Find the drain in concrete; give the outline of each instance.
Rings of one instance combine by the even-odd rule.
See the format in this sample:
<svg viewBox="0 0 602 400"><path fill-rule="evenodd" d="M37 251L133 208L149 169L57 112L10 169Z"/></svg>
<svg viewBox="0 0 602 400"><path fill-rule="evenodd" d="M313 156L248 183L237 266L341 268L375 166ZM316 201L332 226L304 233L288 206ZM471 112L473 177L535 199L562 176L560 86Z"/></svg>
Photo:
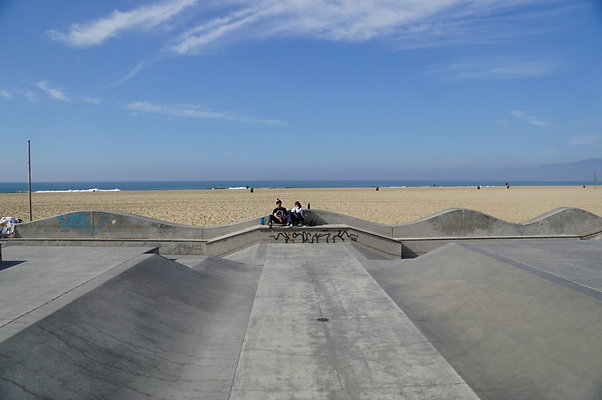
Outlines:
<svg viewBox="0 0 602 400"><path fill-rule="evenodd" d="M320 322L326 322L330 320L327 318L322 317L320 318L315 319Z"/></svg>

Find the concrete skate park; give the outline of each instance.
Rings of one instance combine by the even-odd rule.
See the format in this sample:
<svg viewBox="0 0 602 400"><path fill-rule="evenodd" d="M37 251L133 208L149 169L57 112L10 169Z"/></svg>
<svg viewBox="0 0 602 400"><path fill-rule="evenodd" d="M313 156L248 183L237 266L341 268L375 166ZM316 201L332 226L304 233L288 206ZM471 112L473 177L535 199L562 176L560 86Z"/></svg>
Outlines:
<svg viewBox="0 0 602 400"><path fill-rule="evenodd" d="M378 224L327 211L310 210L305 227L268 227L261 224L262 216L223 226L185 226L112 211L82 211L17 225L15 238L1 239L0 294L0 399L503 399L602 399L602 218L580 209L561 208L522 223L509 223L473 210L451 209L402 225Z"/></svg>

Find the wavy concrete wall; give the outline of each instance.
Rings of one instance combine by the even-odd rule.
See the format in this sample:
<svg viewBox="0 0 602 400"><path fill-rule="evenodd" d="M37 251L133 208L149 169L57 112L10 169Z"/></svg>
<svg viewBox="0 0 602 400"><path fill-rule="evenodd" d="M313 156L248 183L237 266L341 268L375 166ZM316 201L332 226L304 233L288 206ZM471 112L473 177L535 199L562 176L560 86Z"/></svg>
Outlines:
<svg viewBox="0 0 602 400"><path fill-rule="evenodd" d="M343 225L395 239L412 238L483 237L504 237L574 235L602 228L602 218L584 210L573 208L559 208L527 221L518 223L507 222L477 211L465 209L451 209L442 211L409 223L390 225L376 223L329 211L313 210L307 212L307 222L309 226ZM259 227L261 216L230 224L214 226L193 226L171 223L127 213L108 211L80 211L17 225L16 230L17 237L26 238L56 238L60 239L79 238L102 239L184 239L209 240Z"/></svg>
<svg viewBox="0 0 602 400"><path fill-rule="evenodd" d="M329 224L343 224L393 238L424 238L447 237L488 237L511 236L538 236L575 235L598 228L602 229L602 218L587 211L575 208L562 207L548 212L524 222L514 223L505 221L478 211L458 208L445 210L408 223L389 225L376 223L328 211L312 210L312 216L318 225Z"/></svg>
<svg viewBox="0 0 602 400"><path fill-rule="evenodd" d="M394 225L377 223L330 211L322 210L311 210L310 212L306 211L306 223L313 226L318 225L338 224L345 225L364 230L385 236L392 237Z"/></svg>
<svg viewBox="0 0 602 400"><path fill-rule="evenodd" d="M192 226L167 222L133 214L113 211L91 210L82 211L69 213L26 223L19 224L16 230L16 237L27 238L55 238L68 239L75 238L108 239L190 239L205 240L237 232L243 229L259 225L260 217L250 219L230 224L215 226Z"/></svg>
<svg viewBox="0 0 602 400"><path fill-rule="evenodd" d="M474 237L509 236L542 236L565 235L576 235L586 231L602 227L602 218L584 210L564 207L556 209L524 222L514 223L501 220L497 218L477 211L466 209L452 209L443 211L410 223L395 225L393 229L393 236L397 238L411 237Z"/></svg>

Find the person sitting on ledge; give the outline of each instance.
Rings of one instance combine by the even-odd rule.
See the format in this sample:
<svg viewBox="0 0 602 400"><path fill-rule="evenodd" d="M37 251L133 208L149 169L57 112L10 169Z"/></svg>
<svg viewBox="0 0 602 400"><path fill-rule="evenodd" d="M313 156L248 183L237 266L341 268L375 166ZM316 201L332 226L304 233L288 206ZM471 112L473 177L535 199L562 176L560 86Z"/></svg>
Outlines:
<svg viewBox="0 0 602 400"><path fill-rule="evenodd" d="M273 223L277 223L288 226L292 226L290 214L287 212L286 208L282 207L282 201L277 198L276 201L276 206L277 206L269 217L269 228L271 228Z"/></svg>
<svg viewBox="0 0 602 400"><path fill-rule="evenodd" d="M293 225L302 226L306 225L305 224L304 211L299 201L296 201L293 208L290 211L291 221Z"/></svg>

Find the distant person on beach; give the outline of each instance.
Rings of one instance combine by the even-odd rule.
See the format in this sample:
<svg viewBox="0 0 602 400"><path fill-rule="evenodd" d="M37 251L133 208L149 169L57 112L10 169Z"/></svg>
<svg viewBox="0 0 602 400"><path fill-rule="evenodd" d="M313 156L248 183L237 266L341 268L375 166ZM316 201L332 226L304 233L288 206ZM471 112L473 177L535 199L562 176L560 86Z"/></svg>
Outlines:
<svg viewBox="0 0 602 400"><path fill-rule="evenodd" d="M294 225L300 226L304 226L305 224L304 210L303 209L300 202L296 201L293 208L291 209L290 213L291 219L291 223Z"/></svg>
<svg viewBox="0 0 602 400"><path fill-rule="evenodd" d="M287 212L286 208L282 207L282 202L278 197L276 200L276 207L273 211L269 218L269 228L271 228L273 223L276 223L289 226L292 225L291 220L290 214Z"/></svg>

